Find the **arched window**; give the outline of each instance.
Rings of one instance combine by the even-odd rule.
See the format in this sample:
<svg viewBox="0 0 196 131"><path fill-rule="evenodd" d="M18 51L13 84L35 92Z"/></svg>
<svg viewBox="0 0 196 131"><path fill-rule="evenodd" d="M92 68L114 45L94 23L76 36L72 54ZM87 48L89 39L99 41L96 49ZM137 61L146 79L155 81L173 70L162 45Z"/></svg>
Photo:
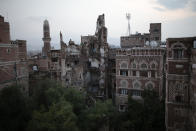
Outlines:
<svg viewBox="0 0 196 131"><path fill-rule="evenodd" d="M134 88L136 89L140 89L140 85L137 81L135 84L134 82Z"/></svg>
<svg viewBox="0 0 196 131"><path fill-rule="evenodd" d="M152 65L151 65L152 70L153 69L157 66L153 63Z"/></svg>
<svg viewBox="0 0 196 131"><path fill-rule="evenodd" d="M136 63L133 63L132 66L132 68L136 68Z"/></svg>
<svg viewBox="0 0 196 131"><path fill-rule="evenodd" d="M126 88L128 87L128 82L125 80L121 80L120 85L121 87Z"/></svg>
<svg viewBox="0 0 196 131"><path fill-rule="evenodd" d="M157 62L156 61L152 61L150 64L151 69L155 69L157 65Z"/></svg>
<svg viewBox="0 0 196 131"><path fill-rule="evenodd" d="M122 62L120 65L121 68L126 69L128 68L128 64L126 62Z"/></svg>
<svg viewBox="0 0 196 131"><path fill-rule="evenodd" d="M153 90L155 86L155 85L152 81L148 81L145 85L145 89L149 90Z"/></svg>
<svg viewBox="0 0 196 131"><path fill-rule="evenodd" d="M150 83L146 85L148 86L146 88L149 90L153 90L153 85L154 84Z"/></svg>
<svg viewBox="0 0 196 131"><path fill-rule="evenodd" d="M172 46L172 51L173 49L172 53L173 51L173 58L175 59L179 59L183 58L184 52L185 47L184 46L183 44L178 42L179 43L177 43Z"/></svg>
<svg viewBox="0 0 196 131"><path fill-rule="evenodd" d="M147 69L147 65L144 63L142 64L141 65L142 70L143 69Z"/></svg>

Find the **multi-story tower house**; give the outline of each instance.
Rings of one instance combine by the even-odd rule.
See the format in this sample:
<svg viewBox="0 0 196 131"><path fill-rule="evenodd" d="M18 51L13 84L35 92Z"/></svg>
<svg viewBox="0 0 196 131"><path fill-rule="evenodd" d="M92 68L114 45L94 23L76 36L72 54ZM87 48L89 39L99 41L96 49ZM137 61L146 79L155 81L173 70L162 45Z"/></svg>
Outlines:
<svg viewBox="0 0 196 131"><path fill-rule="evenodd" d="M142 99L142 93L144 89L147 89L154 90L159 94L160 98L164 98L164 88L165 90L164 83L164 74L165 52L165 48L164 48L160 46L161 36L161 23L151 23L150 26L150 33L141 35L140 33L128 36L125 36L121 37L121 49L116 50L116 105L119 106L119 110L125 111L128 100L128 95L132 96L135 99Z"/></svg>
<svg viewBox="0 0 196 131"><path fill-rule="evenodd" d="M159 43L160 45L161 41L161 23L151 23L150 26L150 31L149 29L150 35L150 41L155 41Z"/></svg>
<svg viewBox="0 0 196 131"><path fill-rule="evenodd" d="M151 90L155 90L159 95L161 98L163 95L163 88L164 90L163 83L163 69L164 57L165 49L160 47L134 47L136 48L128 49L119 49L116 54L116 105L119 106L119 111L124 111L126 108L128 100L128 95L132 96L132 98L137 99L142 99L142 94L143 90L147 89Z"/></svg>
<svg viewBox="0 0 196 131"><path fill-rule="evenodd" d="M166 44L167 52L166 69L167 67L166 80L166 125L167 131L191 131L191 127L190 114L192 111L193 124L191 125L195 125L194 120L195 122L195 103L195 69L195 55L194 42L196 41L196 37L191 37L187 38L168 38ZM192 108L190 107L193 106Z"/></svg>
<svg viewBox="0 0 196 131"><path fill-rule="evenodd" d="M193 131L195 131L196 129L196 40L194 40L193 44L193 48L191 50L191 80L190 85L191 83L190 88L190 104L191 108L190 115L189 114L192 130Z"/></svg>
<svg viewBox="0 0 196 131"><path fill-rule="evenodd" d="M48 54L51 48L50 41L51 41L50 34L50 29L48 20L45 20L43 26L43 38L42 39L44 43L44 45L42 49L42 56L47 57L48 57Z"/></svg>
<svg viewBox="0 0 196 131"><path fill-rule="evenodd" d="M4 21L4 17L0 16L0 89L14 83L20 84L27 88L23 88L23 91L28 93L28 71L27 62L27 58L26 41L24 40L19 40L11 41L10 38L10 32L9 23Z"/></svg>

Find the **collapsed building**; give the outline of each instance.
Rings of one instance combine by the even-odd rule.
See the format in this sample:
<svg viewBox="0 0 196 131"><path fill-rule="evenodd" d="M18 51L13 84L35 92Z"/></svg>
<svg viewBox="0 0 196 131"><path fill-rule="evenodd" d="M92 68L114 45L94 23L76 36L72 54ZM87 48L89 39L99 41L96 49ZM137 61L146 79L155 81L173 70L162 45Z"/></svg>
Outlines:
<svg viewBox="0 0 196 131"><path fill-rule="evenodd" d="M63 85L68 86L76 87L80 88L84 86L83 73L83 62L81 58L81 50L80 46L76 44L70 38L70 40L67 46L66 43L63 42L62 38L62 34L60 34L61 38L61 52L62 56L61 63L62 68L61 69L61 78Z"/></svg>
<svg viewBox="0 0 196 131"><path fill-rule="evenodd" d="M6 87L15 83L22 85L23 89L22 88L23 92L28 93L28 80L29 76L28 71L27 58L26 41L24 40L19 40L11 41L10 36L10 28L9 23L4 21L4 17L2 16L0 16L0 89L3 89L1 88Z"/></svg>
<svg viewBox="0 0 196 131"><path fill-rule="evenodd" d="M107 97L107 90L108 82L107 84L108 52L107 33L107 29L105 26L105 18L104 14L98 17L96 30L94 35L88 36L81 36L81 44L79 45L75 44L71 39L67 44L63 41L63 37L60 31L60 49L51 49L50 42L51 41L50 34L49 22L45 19L43 26L43 39L44 45L42 49L42 55L35 58L29 59L31 64L29 66L32 73L36 71L43 72L47 73L47 77L61 82L64 86L69 87L75 87L80 89L85 86L87 92L97 98L103 99ZM42 64L39 63L42 62Z"/></svg>
<svg viewBox="0 0 196 131"><path fill-rule="evenodd" d="M108 58L108 52L107 33L107 29L105 26L105 21L104 14L102 15L100 15L97 20L97 25L95 35L91 36L82 36L81 39L82 56L85 61L86 65L86 67L84 71L85 87L89 88L86 90L98 97L102 97L100 98L106 97L107 91L107 82L108 82L107 78Z"/></svg>

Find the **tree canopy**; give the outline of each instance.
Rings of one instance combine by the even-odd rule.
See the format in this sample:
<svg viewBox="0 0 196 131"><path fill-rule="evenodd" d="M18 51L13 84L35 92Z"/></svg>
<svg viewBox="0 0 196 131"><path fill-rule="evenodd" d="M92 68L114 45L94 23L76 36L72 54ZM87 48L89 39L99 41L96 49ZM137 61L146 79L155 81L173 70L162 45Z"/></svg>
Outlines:
<svg viewBox="0 0 196 131"><path fill-rule="evenodd" d="M34 84L31 96L27 97L21 92L20 86L12 86L5 88L0 91L0 130L3 131L71 131L150 131L165 131L164 122L164 102L159 100L157 93L153 91L145 90L143 93L143 99L139 101L134 99L130 96L128 100L128 106L126 112L119 112L118 109L110 99L106 100L96 100L89 106L87 103L88 94L86 92L77 90L76 88L71 87L67 88L63 87L56 82L49 80L39 81L39 83Z"/></svg>

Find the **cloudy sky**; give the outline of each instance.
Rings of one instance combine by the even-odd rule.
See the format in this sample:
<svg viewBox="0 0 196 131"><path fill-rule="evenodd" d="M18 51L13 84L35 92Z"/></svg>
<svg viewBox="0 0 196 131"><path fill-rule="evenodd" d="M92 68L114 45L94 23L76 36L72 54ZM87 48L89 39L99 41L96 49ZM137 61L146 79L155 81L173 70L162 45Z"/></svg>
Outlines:
<svg viewBox="0 0 196 131"><path fill-rule="evenodd" d="M169 37L179 37L196 36L196 0L0 0L0 15L4 16L6 21L9 21L11 29L11 39L22 39L27 40L28 48L29 50L36 49L40 50L43 45L42 38L42 32L43 20L48 19L49 21L52 39L51 43L55 48L59 48L59 35L60 29L63 34L64 40L67 44L70 38L79 44L81 35L94 34L96 26L96 20L99 14L105 14L106 27L108 28L108 43L118 45L120 44L120 36L126 35L127 31L127 21L125 15L127 12L131 13L131 32L134 33L137 31L143 33L149 32L149 23L162 23L162 40L165 41Z"/></svg>

